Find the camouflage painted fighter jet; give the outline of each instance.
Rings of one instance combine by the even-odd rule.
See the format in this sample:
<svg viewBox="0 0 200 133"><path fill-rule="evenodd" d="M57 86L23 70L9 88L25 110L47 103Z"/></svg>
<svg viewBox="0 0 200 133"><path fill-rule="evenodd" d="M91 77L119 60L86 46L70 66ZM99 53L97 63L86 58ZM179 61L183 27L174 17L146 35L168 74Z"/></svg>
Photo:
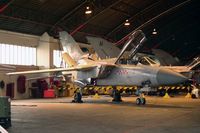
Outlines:
<svg viewBox="0 0 200 133"><path fill-rule="evenodd" d="M130 52L130 56L134 56L136 53L138 48L143 44L146 39L144 34L140 29L130 35L129 40L125 44L123 48L119 54L117 58L104 59L100 60L94 60L91 55L88 54L86 55L82 52L79 46L75 41L68 33L64 31L59 33L60 35L60 40L64 50L63 54L63 58L70 67L66 68L49 69L43 70L31 71L17 72L7 73L7 75L17 75L26 74L43 73L58 72L62 72L62 74L71 73L73 78L72 77L73 83L80 87L80 91L84 87L88 85L96 85L105 86L110 85L114 87L119 86L133 86L131 85L138 86L138 90L143 90L143 88L147 86L150 88L159 86L164 85L172 85L181 83L189 80L184 76L179 73L173 71L169 69L161 67L155 67L144 65L128 65L119 63L121 57L126 50L129 46L133 46ZM140 95L140 97L136 99L136 104L145 104L146 102L145 98ZM74 102L81 102L81 93L77 91L76 94L78 97L75 97ZM119 96L120 99L120 94L115 88L114 99Z"/></svg>

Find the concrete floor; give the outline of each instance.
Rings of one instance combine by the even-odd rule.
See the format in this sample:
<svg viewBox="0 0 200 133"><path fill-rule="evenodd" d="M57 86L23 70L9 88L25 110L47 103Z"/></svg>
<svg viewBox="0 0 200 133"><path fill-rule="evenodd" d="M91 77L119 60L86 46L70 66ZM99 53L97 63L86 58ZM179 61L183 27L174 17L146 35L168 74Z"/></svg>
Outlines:
<svg viewBox="0 0 200 133"><path fill-rule="evenodd" d="M162 133L200 133L200 99L193 99L177 98L165 99L157 97L147 97L147 105L143 106L139 106L135 105L135 101L136 97L131 97L123 98L124 102L122 103L112 103L110 97L106 97L104 96L99 99L89 98L84 99L85 103L81 104L75 104L70 102L72 98L51 99L27 100L18 100L12 101L12 127L8 129L9 133L78 133Z"/></svg>

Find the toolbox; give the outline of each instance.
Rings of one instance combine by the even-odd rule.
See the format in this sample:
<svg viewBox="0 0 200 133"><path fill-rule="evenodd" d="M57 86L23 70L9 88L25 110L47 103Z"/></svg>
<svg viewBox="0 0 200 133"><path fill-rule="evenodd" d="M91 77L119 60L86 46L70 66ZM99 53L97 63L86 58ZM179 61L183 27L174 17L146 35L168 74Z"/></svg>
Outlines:
<svg viewBox="0 0 200 133"><path fill-rule="evenodd" d="M52 89L46 89L48 90L44 90L44 98L55 98L55 91Z"/></svg>

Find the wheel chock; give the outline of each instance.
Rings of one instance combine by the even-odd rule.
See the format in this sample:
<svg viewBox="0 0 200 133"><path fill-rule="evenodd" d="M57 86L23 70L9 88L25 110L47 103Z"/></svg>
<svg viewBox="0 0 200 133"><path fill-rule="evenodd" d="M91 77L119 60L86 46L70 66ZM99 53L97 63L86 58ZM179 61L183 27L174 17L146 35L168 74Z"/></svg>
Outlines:
<svg viewBox="0 0 200 133"><path fill-rule="evenodd" d="M188 92L186 96L184 97L187 98L191 98L192 97L190 93Z"/></svg>

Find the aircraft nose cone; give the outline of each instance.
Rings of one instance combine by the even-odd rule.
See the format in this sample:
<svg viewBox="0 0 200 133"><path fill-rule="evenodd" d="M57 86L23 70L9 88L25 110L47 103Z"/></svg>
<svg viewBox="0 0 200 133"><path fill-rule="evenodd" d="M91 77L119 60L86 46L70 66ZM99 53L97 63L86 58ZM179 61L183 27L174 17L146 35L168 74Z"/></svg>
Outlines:
<svg viewBox="0 0 200 133"><path fill-rule="evenodd" d="M179 73L166 69L160 69L157 74L157 80L160 86L161 85L171 85L178 84L184 82L188 80L189 79Z"/></svg>

